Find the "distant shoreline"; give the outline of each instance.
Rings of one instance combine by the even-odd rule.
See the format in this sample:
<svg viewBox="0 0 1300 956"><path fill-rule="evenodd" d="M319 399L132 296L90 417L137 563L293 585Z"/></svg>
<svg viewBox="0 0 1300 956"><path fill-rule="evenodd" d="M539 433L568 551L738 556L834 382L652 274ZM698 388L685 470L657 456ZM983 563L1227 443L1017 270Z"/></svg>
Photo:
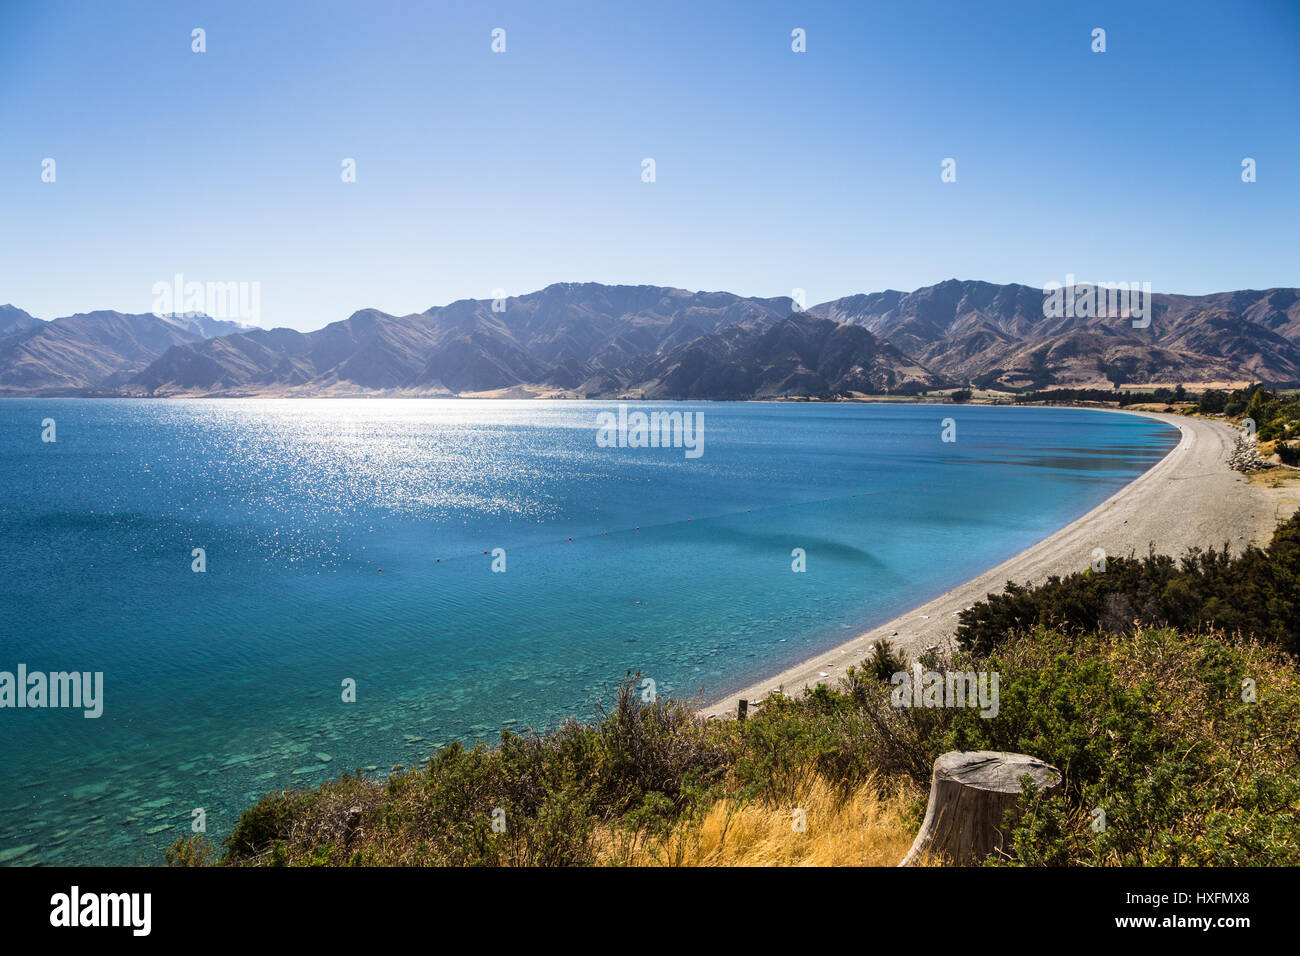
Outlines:
<svg viewBox="0 0 1300 956"><path fill-rule="evenodd" d="M912 661L929 647L950 648L957 624L956 613L1001 590L1009 580L1022 584L1085 569L1091 563L1093 548L1102 548L1107 555L1145 554L1150 546L1158 552L1178 555L1192 547L1220 547L1227 543L1237 552L1249 543L1267 545L1278 522L1300 509L1300 488L1271 488L1253 483L1226 464L1238 432L1221 423L1188 416L1125 410L1124 414L1140 415L1177 426L1181 440L1157 463L1089 512L1008 560L929 601L824 652L714 700L699 710L703 716L734 716L739 698L754 704L775 691L793 695L819 683L834 683L868 655L870 647L885 638Z"/></svg>

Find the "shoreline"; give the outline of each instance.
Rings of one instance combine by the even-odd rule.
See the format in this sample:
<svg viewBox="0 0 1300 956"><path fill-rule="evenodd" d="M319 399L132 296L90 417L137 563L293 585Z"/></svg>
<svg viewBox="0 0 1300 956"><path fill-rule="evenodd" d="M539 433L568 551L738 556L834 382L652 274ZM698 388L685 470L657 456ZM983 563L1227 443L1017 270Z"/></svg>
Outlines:
<svg viewBox="0 0 1300 956"><path fill-rule="evenodd" d="M912 660L929 647L951 648L957 624L956 613L1001 590L1008 581L1037 584L1054 575L1064 575L1090 566L1093 549L1100 547L1109 555L1145 554L1149 546L1161 553L1180 555L1191 547L1220 547L1226 542L1235 553L1249 544L1267 545L1279 521L1300 509L1300 487L1273 488L1251 483L1245 475L1231 470L1226 463L1238 433L1222 423L1194 417L1151 412L1097 409L1114 413L1140 415L1179 427L1180 440L1161 460L1087 513L1013 557L933 599L828 650L697 708L702 717L734 716L739 698L755 705L772 693L797 694L817 684L836 682L850 665L857 665L868 655L870 647L884 638Z"/></svg>

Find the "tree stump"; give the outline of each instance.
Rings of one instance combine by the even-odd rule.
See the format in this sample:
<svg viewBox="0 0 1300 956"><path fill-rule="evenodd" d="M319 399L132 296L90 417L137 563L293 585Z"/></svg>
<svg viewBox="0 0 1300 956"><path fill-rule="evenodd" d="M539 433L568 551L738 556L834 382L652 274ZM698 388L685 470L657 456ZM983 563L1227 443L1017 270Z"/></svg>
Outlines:
<svg viewBox="0 0 1300 956"><path fill-rule="evenodd" d="M1028 774L1040 789L1050 794L1061 790L1061 773L1055 768L1029 755L987 751L953 751L939 756L933 765L932 783L925 818L913 845L900 866L916 864L924 853L934 853L955 866L977 864L1004 845L1003 822L1005 811L1016 810L1021 778Z"/></svg>

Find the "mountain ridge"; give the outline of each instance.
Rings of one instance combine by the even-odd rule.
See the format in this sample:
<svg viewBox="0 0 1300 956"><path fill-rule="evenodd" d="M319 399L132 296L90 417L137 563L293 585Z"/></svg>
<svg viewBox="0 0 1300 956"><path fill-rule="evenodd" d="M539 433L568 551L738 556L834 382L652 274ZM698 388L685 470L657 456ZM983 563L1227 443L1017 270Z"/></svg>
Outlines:
<svg viewBox="0 0 1300 956"><path fill-rule="evenodd" d="M1137 329L1128 316L1045 316L1043 290L1023 285L951 279L915 290L859 293L796 310L792 300L654 286L564 282L506 299L464 299L400 317L368 307L311 332L246 327L201 316L157 316L101 311L43 322L12 306L0 307L0 394L116 394L138 396L330 396L335 395L641 397L666 399L812 397L839 394L905 394L964 385L1005 389L1300 379L1300 289L1237 290L1199 296L1165 293L1146 295L1149 323Z"/></svg>
<svg viewBox="0 0 1300 956"><path fill-rule="evenodd" d="M28 394L67 395L116 391L172 347L200 340L209 335L222 335L245 330L245 326L200 315L163 316L102 310L76 314L48 321L34 319L22 310L9 306L12 311L0 315L11 320L8 334L0 333L0 395ZM24 322L13 314L20 313L33 321Z"/></svg>

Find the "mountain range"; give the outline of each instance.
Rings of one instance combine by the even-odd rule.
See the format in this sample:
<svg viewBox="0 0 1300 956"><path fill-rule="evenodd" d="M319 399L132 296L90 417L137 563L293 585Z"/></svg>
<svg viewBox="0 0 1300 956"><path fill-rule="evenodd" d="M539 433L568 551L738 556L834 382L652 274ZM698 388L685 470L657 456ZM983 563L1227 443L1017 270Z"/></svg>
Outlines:
<svg viewBox="0 0 1300 956"><path fill-rule="evenodd" d="M1189 296L1159 293L1150 297L1149 326L1135 329L1129 317L1045 317L1043 290L1023 285L950 280L907 293L892 290L844 297L797 311L791 298L762 298L660 287L562 283L506 300L463 300L402 317L367 308L312 332L249 327L200 315L162 316L101 311L42 321L13 306L0 306L0 395L261 396L532 396L735 399L842 394L908 394L963 385L1014 390L1055 386L1106 387L1112 384L1194 384L1300 380L1300 289L1280 288Z"/></svg>
<svg viewBox="0 0 1300 956"><path fill-rule="evenodd" d="M129 382L172 348L215 337L247 331L247 325L192 315L161 316L103 311L78 314L46 322L10 305L0 306L0 395L28 394L65 395L112 393Z"/></svg>

